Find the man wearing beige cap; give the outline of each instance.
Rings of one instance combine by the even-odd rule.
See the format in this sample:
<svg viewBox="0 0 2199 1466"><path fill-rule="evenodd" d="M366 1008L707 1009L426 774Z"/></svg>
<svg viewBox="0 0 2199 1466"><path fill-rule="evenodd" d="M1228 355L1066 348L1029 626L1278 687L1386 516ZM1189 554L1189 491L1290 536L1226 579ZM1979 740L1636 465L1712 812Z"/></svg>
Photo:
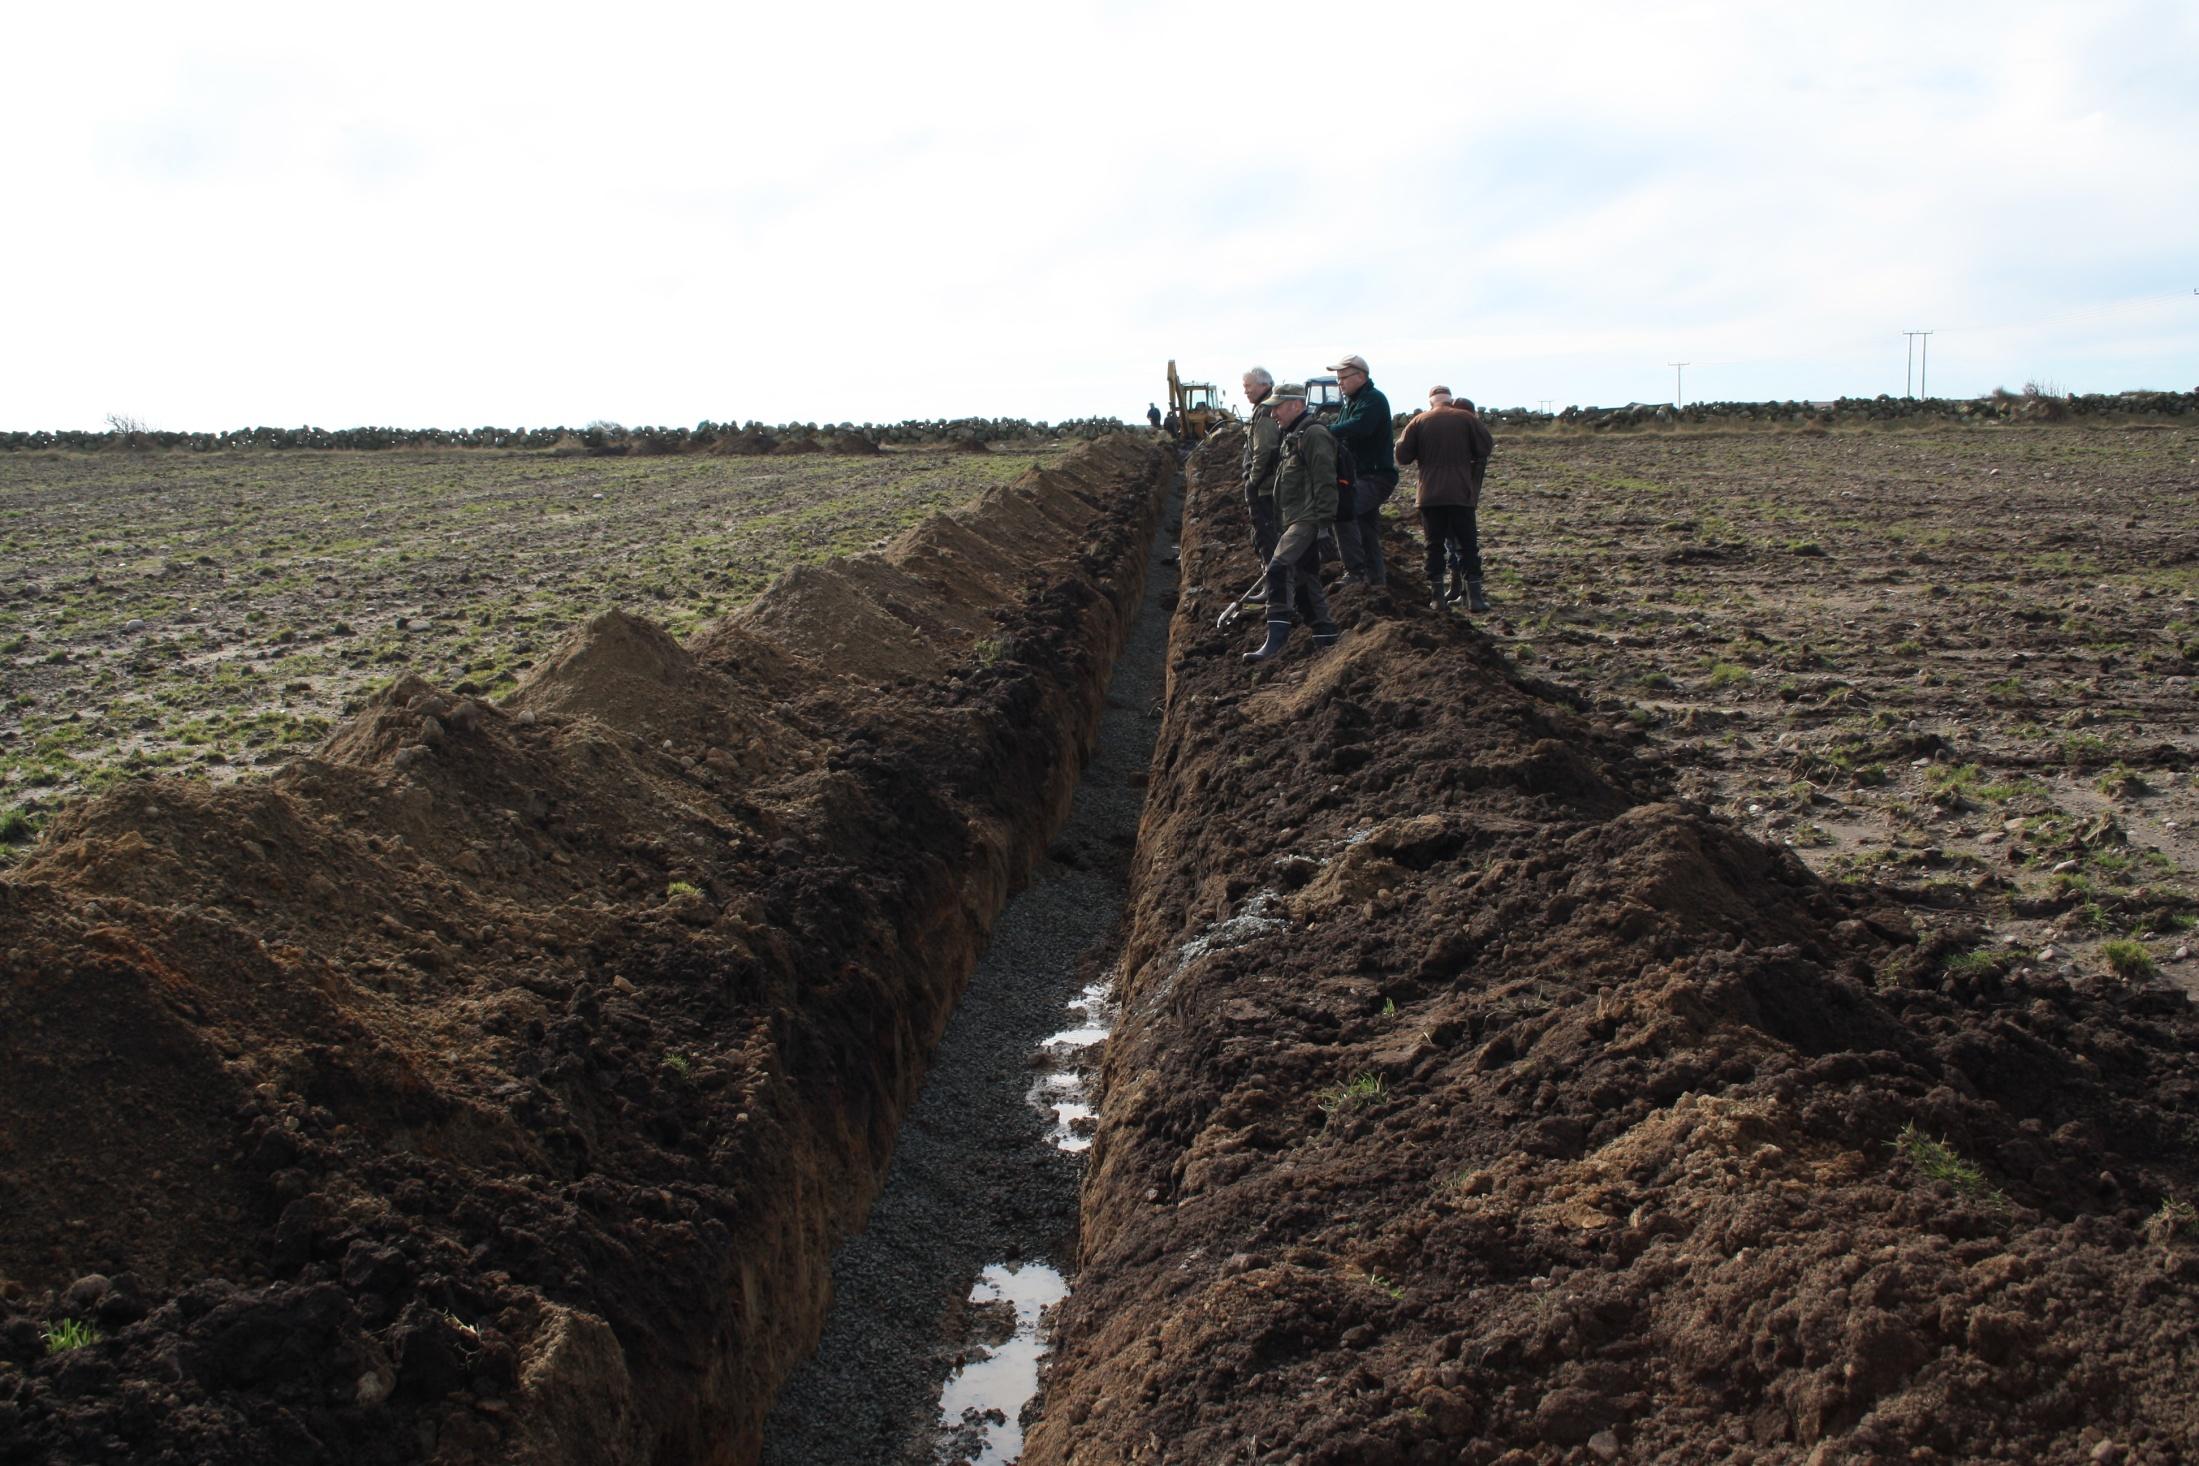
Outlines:
<svg viewBox="0 0 2199 1466"><path fill-rule="evenodd" d="M1349 449L1355 466L1351 505L1341 506L1335 529L1346 571L1342 584L1362 583L1374 591L1386 588L1386 567L1381 546L1379 511L1399 481L1392 440L1392 413L1385 395L1373 385L1365 359L1355 353L1330 366L1346 401L1332 428L1337 440Z"/></svg>

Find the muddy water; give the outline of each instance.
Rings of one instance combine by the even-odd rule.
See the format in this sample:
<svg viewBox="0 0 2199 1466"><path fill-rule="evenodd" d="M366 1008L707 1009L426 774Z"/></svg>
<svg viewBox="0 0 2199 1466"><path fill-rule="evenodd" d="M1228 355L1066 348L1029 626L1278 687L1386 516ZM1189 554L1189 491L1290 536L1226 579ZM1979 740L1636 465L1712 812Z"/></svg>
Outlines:
<svg viewBox="0 0 2199 1466"><path fill-rule="evenodd" d="M769 1466L1013 1461L1021 1450L1020 1413L1035 1391L1049 1309L1066 1294L1065 1268L1074 1251L1078 1186L1092 1111L1084 1086L1109 1017L1108 978L1164 688L1168 620L1177 585L1172 551L1180 499L1173 499L1148 561L1145 595L1113 675L1096 743L1064 828L1027 887L1006 906L899 1137L884 1190L863 1232L844 1243L833 1260L834 1306L816 1356L789 1379L766 1422L762 1460Z"/></svg>

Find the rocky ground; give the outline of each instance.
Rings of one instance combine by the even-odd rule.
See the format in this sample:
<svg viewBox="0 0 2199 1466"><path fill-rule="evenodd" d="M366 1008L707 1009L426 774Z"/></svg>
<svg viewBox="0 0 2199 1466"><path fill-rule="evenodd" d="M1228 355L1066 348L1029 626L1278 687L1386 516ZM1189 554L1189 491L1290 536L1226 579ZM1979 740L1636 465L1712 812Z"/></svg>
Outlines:
<svg viewBox="0 0 2199 1466"><path fill-rule="evenodd" d="M2192 878L2173 841L2187 782L2181 759L2190 443L2175 436L1766 437L1503 444L1488 541L1498 613L1482 628L1426 610L1416 571L1400 573L1389 606L1346 602L1342 645L1252 672L1212 616L1252 569L1226 440L1193 457L1169 701L1141 842L1122 1001L1084 1204L1081 1263L1029 1462L2183 1461L2199 1444L2180 1363L2199 1342L2199 1022L2184 992L2100 940L2120 934L2169 964Z"/></svg>

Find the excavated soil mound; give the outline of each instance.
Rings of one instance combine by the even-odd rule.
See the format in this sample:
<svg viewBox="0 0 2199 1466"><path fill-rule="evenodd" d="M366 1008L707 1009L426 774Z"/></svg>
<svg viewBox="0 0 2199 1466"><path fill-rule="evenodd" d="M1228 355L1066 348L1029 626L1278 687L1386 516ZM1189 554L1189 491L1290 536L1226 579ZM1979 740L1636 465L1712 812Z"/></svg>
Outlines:
<svg viewBox="0 0 2199 1466"><path fill-rule="evenodd" d="M1254 676L1212 616L1254 570L1228 443L1193 456L1169 702L1145 815L1121 1003L1086 1196L1082 1264L1026 1462L2177 1462L2199 1457L2199 1418L2184 1366L2199 1339L2199 1021L2164 987L2065 979L1963 941L1922 943L1890 897L1821 883L1792 857L1671 796L1650 751L1527 679L1467 624L1430 614L1358 619L1339 647ZM1419 589L1409 554L1393 559L1403 604Z"/></svg>
<svg viewBox="0 0 2199 1466"><path fill-rule="evenodd" d="M502 707L403 678L309 758L258 784L135 784L70 811L0 889L0 1455L9 1462L749 1461L773 1389L821 1326L831 1246L863 1216L932 1048L1007 890L1023 878L1064 811L1139 584L1168 460L1122 436L907 536L883 557L786 577L744 614L681 645L650 624L614 613L583 627ZM852 664L803 628L873 624L881 631ZM65 1322L98 1330L81 1348L48 1346Z"/></svg>

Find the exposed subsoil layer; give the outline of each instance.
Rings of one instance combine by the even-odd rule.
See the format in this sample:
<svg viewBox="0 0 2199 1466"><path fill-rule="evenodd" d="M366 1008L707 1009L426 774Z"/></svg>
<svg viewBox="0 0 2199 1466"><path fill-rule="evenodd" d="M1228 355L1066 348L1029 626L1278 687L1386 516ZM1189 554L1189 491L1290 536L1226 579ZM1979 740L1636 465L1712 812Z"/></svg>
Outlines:
<svg viewBox="0 0 2199 1466"><path fill-rule="evenodd" d="M265 782L217 790L178 781L134 785L65 813L38 852L0 885L0 1459L170 1462L750 1461L773 1389L820 1328L831 1248L875 1194L897 1125L997 910L1060 825L1131 613L1170 466L1165 453L1128 436L1098 443L902 535L878 560L805 571L683 646L643 620L607 614L577 633L502 706L402 679L320 749ZM50 1352L40 1334L68 1319L96 1327L95 1343Z"/></svg>
<svg viewBox="0 0 2199 1466"><path fill-rule="evenodd" d="M1115 666L1095 744L1066 823L1027 887L1011 897L931 1063L922 1093L901 1126L886 1184L859 1234L842 1245L832 1264L834 1304L817 1355L792 1374L765 1425L765 1466L822 1466L822 1462L930 1465L942 1452L937 1420L942 1383L971 1343L964 1304L984 1268L1035 1262L1064 1268L1074 1255L1075 1211L1083 1160L1051 1143L1048 1120L1028 1099L1038 1045L1067 1022L1070 1000L1101 977L1114 954L1161 704L1175 575L1166 535L1155 535L1146 564L1144 598Z"/></svg>
<svg viewBox="0 0 2199 1466"><path fill-rule="evenodd" d="M1211 615L1253 572L1227 437L1193 455L1167 704L1134 878L1124 992L1082 1210L1082 1254L1027 1462L2182 1461L2199 1454L2199 1416L2184 1372L2198 1333L2199 1022L2176 990L1972 952L1977 933L1920 932L1898 902L1864 882L1825 885L1793 856L1684 798L1639 735L1521 672L1475 628L1431 613L1351 611L1341 645L1252 676ZM1399 555L1396 602L1426 596L1410 554Z"/></svg>

